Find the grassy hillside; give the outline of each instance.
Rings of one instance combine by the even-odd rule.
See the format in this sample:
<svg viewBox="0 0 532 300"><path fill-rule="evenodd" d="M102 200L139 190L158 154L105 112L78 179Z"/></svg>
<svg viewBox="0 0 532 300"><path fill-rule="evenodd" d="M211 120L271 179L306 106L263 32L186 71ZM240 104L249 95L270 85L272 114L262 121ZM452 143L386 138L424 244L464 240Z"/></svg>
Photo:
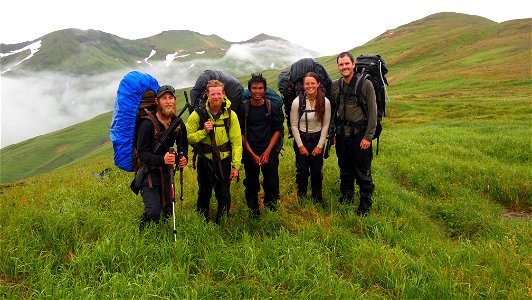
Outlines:
<svg viewBox="0 0 532 300"><path fill-rule="evenodd" d="M95 151L70 164L11 186L4 186L0 193L0 294L7 298L150 298L156 295L162 298L225 298L347 299L354 298L389 299L453 299L476 298L527 299L530 295L531 220L530 125L523 119L528 112L513 108L505 120L490 118L485 109L505 110L507 105L527 101L525 97L517 96L501 101L489 101L471 97L455 97L451 105L446 97L433 98L428 106L418 99L400 98L391 104L393 114L384 123L379 155L374 159L373 170L376 187L373 213L364 219L356 216L356 206L339 205L338 168L334 151L324 166L324 207L317 207L307 199L297 202L294 157L290 141L286 141L280 166L281 198L279 211L275 213L265 211L262 220L252 221L247 214L242 181L232 184L233 202L230 219L219 226L203 222L195 212L196 186L195 171L189 166L184 170L184 203L177 202L177 242L173 241L171 222L165 222L139 233L137 220L142 210L142 200L128 189L132 175L113 167L111 142L105 143ZM457 111L467 108L463 113L452 113L441 118L441 106ZM480 116L472 120L469 115Z"/></svg>
<svg viewBox="0 0 532 300"><path fill-rule="evenodd" d="M68 163L42 174L0 186L0 295L5 298L181 298L392 299L530 299L532 229L531 225L532 197L531 143L530 68L517 66L509 72L500 48L512 49L512 62L529 61L530 45L523 37L522 28L530 19L497 24L481 18L454 14L438 14L393 30L407 34L409 28L429 21L434 33L426 32L418 40L419 56L398 58L405 50L401 42L385 43L396 36L386 34L353 51L357 53L381 53L388 62L391 99L383 126L378 156L373 157L373 174L376 186L373 212L366 218L356 217L356 206L339 204L339 173L334 149L324 168L324 207L315 206L309 199L297 200L292 140L285 140L284 151L280 159L281 199L279 212L264 211L263 219L255 221L248 218L242 181L233 183L231 217L220 225L203 222L195 212L196 186L195 171L189 166L185 169L183 204L177 203L177 242L173 241L171 220L138 232L138 217L142 211L142 200L128 189L133 175L114 168L112 144L107 140L110 115L105 115L62 131L1 149L2 174L7 153L22 167L31 162L45 164L55 158L38 159L33 154L38 150L52 156L64 144L63 156L70 155ZM442 53L440 47L432 48L428 39L439 31L450 39L455 50ZM335 57L319 58L337 79ZM272 84L277 73L268 71L266 75ZM438 68L436 61L449 63L449 68ZM479 56L473 50L475 45L485 53ZM412 33L403 42L407 43L417 36ZM481 45L497 45L490 50ZM479 25L484 31L479 39Z"/></svg>
<svg viewBox="0 0 532 300"><path fill-rule="evenodd" d="M0 178L1 182L8 182L14 178L26 178L34 175L43 173L74 161L96 150L107 141L109 141L109 129L111 122L111 114L107 113L87 121L58 131L53 133L36 137L1 149L1 167Z"/></svg>

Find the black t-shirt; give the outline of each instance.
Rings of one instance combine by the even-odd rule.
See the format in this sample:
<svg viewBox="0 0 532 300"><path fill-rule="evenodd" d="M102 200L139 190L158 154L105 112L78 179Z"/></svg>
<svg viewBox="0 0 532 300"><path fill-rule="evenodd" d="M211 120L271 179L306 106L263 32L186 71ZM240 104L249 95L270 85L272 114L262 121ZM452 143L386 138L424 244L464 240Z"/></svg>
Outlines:
<svg viewBox="0 0 532 300"><path fill-rule="evenodd" d="M247 136L246 133L246 124L244 119L245 117L243 112L240 114L241 120L238 121L240 122L242 135L246 135L246 138L252 149L257 155L262 154L268 146L273 135L277 131L283 131L283 116L281 110L275 106L272 101L271 112L271 116L267 116L267 108L266 104L255 106L250 103L247 122ZM243 107L241 111L244 111Z"/></svg>

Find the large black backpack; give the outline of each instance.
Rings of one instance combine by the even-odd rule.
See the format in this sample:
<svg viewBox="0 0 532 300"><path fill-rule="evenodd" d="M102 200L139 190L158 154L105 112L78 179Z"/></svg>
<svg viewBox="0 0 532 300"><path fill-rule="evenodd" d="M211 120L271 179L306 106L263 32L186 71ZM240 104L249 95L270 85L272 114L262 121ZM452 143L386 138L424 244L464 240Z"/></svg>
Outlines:
<svg viewBox="0 0 532 300"><path fill-rule="evenodd" d="M388 72L388 70L382 57L378 55L361 55L356 58L355 67L355 71L357 75L357 81L355 87L355 93L358 103L367 118L367 106L366 99L361 96L362 84L364 80L369 80L372 82L375 92L377 108L377 127L373 138L378 140L377 141L376 155L378 152L379 138L382 131L381 119L386 116L386 86L388 86L388 82L385 76Z"/></svg>
<svg viewBox="0 0 532 300"><path fill-rule="evenodd" d="M287 122L287 126L289 131L289 137L292 137L290 122L290 112L293 100L299 96L304 101L300 101L299 110L299 114L300 118L305 108L306 101L303 98L304 94L303 79L304 75L309 72L314 72L320 77L320 88L328 99L331 99L331 89L332 81L326 70L318 61L313 58L303 58L293 63L289 70L282 71L278 77L278 89L282 96L285 110L285 114Z"/></svg>
<svg viewBox="0 0 532 300"><path fill-rule="evenodd" d="M194 86L190 91L191 101L192 101L190 111L192 111L199 107L207 100L206 87L209 80L220 80L224 85L225 96L231 101L231 108L236 112L241 103L243 92L243 88L240 82L232 76L219 70L205 70L197 79Z"/></svg>
<svg viewBox="0 0 532 300"><path fill-rule="evenodd" d="M385 76L388 72L387 68L384 61L381 56L377 54L378 55L361 55L356 58L355 71L359 76L363 75L372 82L375 90L379 122L385 115L386 101L386 86L388 86L388 82Z"/></svg>
<svg viewBox="0 0 532 300"><path fill-rule="evenodd" d="M222 71L216 70L205 70L197 79L193 87L190 91L190 95L192 103L189 107L189 113L196 111L200 118L199 125L199 130L203 129L204 124L209 118L206 108L207 95L206 90L207 84L209 80L220 80L224 85L225 97L229 99L232 107L228 108L229 118L224 119L224 127L228 135L229 135L231 116L231 111L238 111L242 103L243 87L237 79L230 75ZM196 169L196 161L197 155L202 155L202 144L192 145L194 155L193 156L193 168ZM227 151L231 151L230 143L226 143L217 148L213 143L211 146L215 151L222 149L230 148ZM185 98L188 103L188 97L185 91ZM214 136L211 136L211 142L214 142ZM213 130L210 134L214 134Z"/></svg>

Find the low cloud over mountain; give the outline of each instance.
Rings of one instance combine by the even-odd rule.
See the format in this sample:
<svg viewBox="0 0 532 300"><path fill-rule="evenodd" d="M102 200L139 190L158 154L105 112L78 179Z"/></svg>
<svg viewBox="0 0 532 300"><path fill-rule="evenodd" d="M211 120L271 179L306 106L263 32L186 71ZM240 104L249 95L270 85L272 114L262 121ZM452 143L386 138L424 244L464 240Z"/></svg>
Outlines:
<svg viewBox="0 0 532 300"><path fill-rule="evenodd" d="M198 50L192 55L181 57L179 55L169 56L168 52L163 55L156 50L147 51L145 57L134 62L135 67L127 67L94 75L87 75L45 70L31 71L26 69L13 72L15 76L9 76L10 70L2 75L1 90L1 123L1 147L20 142L33 137L61 129L86 120L113 109L118 84L125 74L135 69L149 73L157 79L160 84L170 84L178 88L191 87L202 72L207 69L221 70L237 78L258 71L270 69L280 69L303 57L313 57L316 53L282 40L263 40L258 42L233 44L227 49L219 49L225 53L221 58L205 56L204 52ZM183 96L178 94L178 106L183 106ZM27 56L22 56L19 60L25 60ZM162 57L166 59L156 59Z"/></svg>

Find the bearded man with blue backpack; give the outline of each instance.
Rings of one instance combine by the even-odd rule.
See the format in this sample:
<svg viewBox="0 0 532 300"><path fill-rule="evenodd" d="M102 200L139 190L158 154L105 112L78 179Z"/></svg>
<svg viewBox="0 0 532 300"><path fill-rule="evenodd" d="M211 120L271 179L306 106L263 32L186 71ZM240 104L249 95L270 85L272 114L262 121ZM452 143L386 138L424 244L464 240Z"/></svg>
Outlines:
<svg viewBox="0 0 532 300"><path fill-rule="evenodd" d="M278 172L279 162L279 154L282 148L284 128L283 124L284 120L282 109L282 99L273 90L268 89L266 79L260 74L252 74L248 82L248 89L249 99L244 91L243 104L239 116L241 127L243 150L243 162L246 176L244 180L246 201L252 217L257 219L260 215L258 194L260 190L260 171L263 175L264 205L272 211L276 210L279 198L279 176Z"/></svg>
<svg viewBox="0 0 532 300"><path fill-rule="evenodd" d="M177 118L175 114L176 108L176 101L175 90L172 86L164 85L157 90L155 100L157 107L156 113L147 113L139 122L136 138L136 150L139 162L147 167L147 173L142 179L140 185L140 191L144 205L144 213L141 215L140 226L141 231L148 222L158 222L162 213L164 217L172 216L172 193L170 179L173 171L171 166L177 163L181 170L187 165L188 144L186 127L182 120L178 120L179 124L175 131L167 133L166 138L162 142L161 146L154 149L154 144L158 143L160 137L164 135L165 131L170 129L172 123ZM168 150L174 146L175 143L177 146L177 152L170 153Z"/></svg>

